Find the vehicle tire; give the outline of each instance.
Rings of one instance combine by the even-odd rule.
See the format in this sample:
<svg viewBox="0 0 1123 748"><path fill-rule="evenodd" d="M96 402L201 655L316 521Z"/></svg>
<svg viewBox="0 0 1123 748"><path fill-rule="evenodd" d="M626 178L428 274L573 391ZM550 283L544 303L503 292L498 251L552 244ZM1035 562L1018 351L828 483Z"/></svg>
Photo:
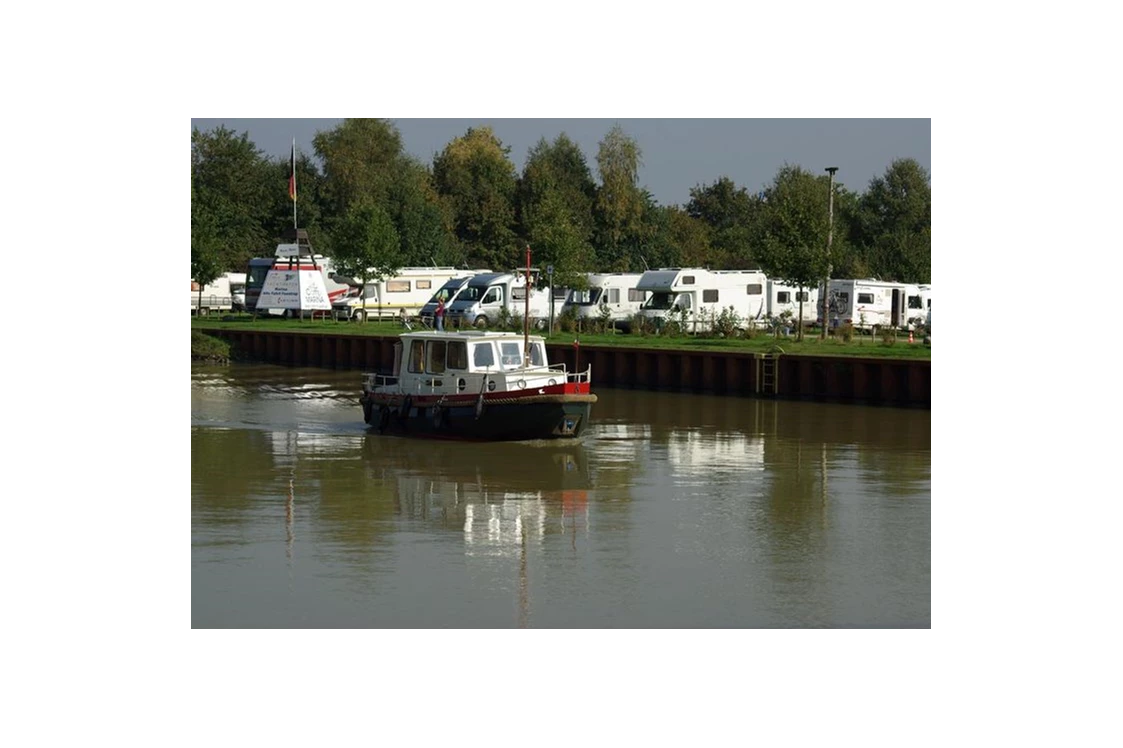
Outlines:
<svg viewBox="0 0 1123 748"><path fill-rule="evenodd" d="M201 307L198 311L198 316L202 317L203 316L207 316L208 312L209 311L207 307Z"/></svg>
<svg viewBox="0 0 1123 748"><path fill-rule="evenodd" d="M533 328L538 331L542 331L546 329L547 325L547 321L541 318L537 318L534 322Z"/></svg>
<svg viewBox="0 0 1123 748"><path fill-rule="evenodd" d="M488 325L488 318L484 315L479 315L474 321L474 325L478 328L482 329L486 329Z"/></svg>
<svg viewBox="0 0 1123 748"><path fill-rule="evenodd" d="M367 320L367 311L362 309L355 311L352 318L353 320L364 324Z"/></svg>

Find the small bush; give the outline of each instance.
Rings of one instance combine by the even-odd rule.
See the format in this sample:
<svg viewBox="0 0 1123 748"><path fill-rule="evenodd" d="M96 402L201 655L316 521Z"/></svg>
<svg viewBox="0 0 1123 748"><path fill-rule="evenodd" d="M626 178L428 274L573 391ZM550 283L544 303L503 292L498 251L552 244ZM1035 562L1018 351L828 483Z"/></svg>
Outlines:
<svg viewBox="0 0 1123 748"><path fill-rule="evenodd" d="M712 326L712 330L723 337L728 338L734 337L741 325L743 320L736 312L734 308L731 306L722 309L713 321ZM753 326L751 322L746 326L751 329Z"/></svg>
<svg viewBox="0 0 1123 748"><path fill-rule="evenodd" d="M880 332L881 343L886 346L893 346L897 341L897 334L895 329L887 328L882 328Z"/></svg>
<svg viewBox="0 0 1123 748"><path fill-rule="evenodd" d="M854 336L854 329L852 323L842 323L834 331L835 336L846 342L851 342Z"/></svg>

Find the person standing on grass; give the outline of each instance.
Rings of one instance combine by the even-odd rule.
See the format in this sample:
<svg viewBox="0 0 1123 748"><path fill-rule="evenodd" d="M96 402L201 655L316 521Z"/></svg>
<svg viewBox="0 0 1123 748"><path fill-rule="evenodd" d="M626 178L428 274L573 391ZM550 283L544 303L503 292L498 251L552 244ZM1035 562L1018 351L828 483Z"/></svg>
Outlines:
<svg viewBox="0 0 1123 748"><path fill-rule="evenodd" d="M444 299L440 299L435 312L435 329L438 331L443 331L443 320L445 312Z"/></svg>

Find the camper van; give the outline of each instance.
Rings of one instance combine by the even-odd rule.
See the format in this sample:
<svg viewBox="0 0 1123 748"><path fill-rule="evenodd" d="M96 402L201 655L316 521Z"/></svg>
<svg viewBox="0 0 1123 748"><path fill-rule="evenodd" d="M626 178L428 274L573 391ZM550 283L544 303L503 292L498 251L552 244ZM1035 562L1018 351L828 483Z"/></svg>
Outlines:
<svg viewBox="0 0 1123 748"><path fill-rule="evenodd" d="M439 303L443 301L447 311L461 290L465 288L470 280L477 275L493 272L489 269L461 270L462 274L447 281L434 293L421 309L418 316L422 324L431 327L435 326L434 316Z"/></svg>
<svg viewBox="0 0 1123 748"><path fill-rule="evenodd" d="M192 314L204 316L211 312L237 310L239 304L244 305L244 292L246 281L246 274L228 272L202 287L195 281L191 280L191 308Z"/></svg>
<svg viewBox="0 0 1123 748"><path fill-rule="evenodd" d="M527 293L526 276L521 273L482 273L471 278L446 311L446 326L474 326L485 328L496 323L502 311L512 317L521 317L527 313ZM531 286L528 315L539 329L544 327L549 316L550 300L550 290Z"/></svg>
<svg viewBox="0 0 1123 748"><path fill-rule="evenodd" d="M578 319L594 321L602 318L602 310L608 310L608 318L614 325L626 330L630 325L632 316L638 312L646 298L647 293L636 288L643 274L612 273L602 274L591 273L586 276L588 289L571 289L561 309L573 309Z"/></svg>
<svg viewBox="0 0 1123 748"><path fill-rule="evenodd" d="M701 268L665 268L645 272L637 285L637 290L649 294L639 311L641 315L660 325L673 318L681 319L686 330L692 332L704 332L710 330L715 319L730 308L737 315L741 329L763 324L767 314L766 277L761 270L728 270L712 271Z"/></svg>
<svg viewBox="0 0 1123 748"><path fill-rule="evenodd" d="M466 272L450 267L407 267L400 269L394 277L382 280L368 280L360 291L357 281L351 281L355 293L334 302L332 308L335 319L347 319L361 321L370 318L378 319L393 318L401 316L416 317L428 300L450 279Z"/></svg>
<svg viewBox="0 0 1123 748"><path fill-rule="evenodd" d="M829 325L834 328L845 323L876 334L882 327L908 327L909 321L908 297L911 291L919 300L918 288L907 284L873 279L831 279L827 297Z"/></svg>
<svg viewBox="0 0 1123 748"><path fill-rule="evenodd" d="M804 287L802 291L798 287L779 280L768 279L767 283L768 289L766 316L777 319L785 312L790 312L790 320L793 325L797 324L800 318L802 302L802 319L805 324L815 323L818 315L818 303L819 293L817 287Z"/></svg>

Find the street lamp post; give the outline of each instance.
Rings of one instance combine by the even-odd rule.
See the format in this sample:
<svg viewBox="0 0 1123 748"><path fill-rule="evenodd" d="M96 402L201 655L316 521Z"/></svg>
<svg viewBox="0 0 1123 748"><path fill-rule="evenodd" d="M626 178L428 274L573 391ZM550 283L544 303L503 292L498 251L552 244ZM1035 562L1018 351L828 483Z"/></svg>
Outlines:
<svg viewBox="0 0 1123 748"><path fill-rule="evenodd" d="M821 340L825 340L829 321L829 282L832 270L831 261L831 248L833 236L833 190L834 176L839 167L827 167L826 171L830 174L829 194L828 232L826 266L826 273L824 279L821 299L823 314L822 319Z"/></svg>

